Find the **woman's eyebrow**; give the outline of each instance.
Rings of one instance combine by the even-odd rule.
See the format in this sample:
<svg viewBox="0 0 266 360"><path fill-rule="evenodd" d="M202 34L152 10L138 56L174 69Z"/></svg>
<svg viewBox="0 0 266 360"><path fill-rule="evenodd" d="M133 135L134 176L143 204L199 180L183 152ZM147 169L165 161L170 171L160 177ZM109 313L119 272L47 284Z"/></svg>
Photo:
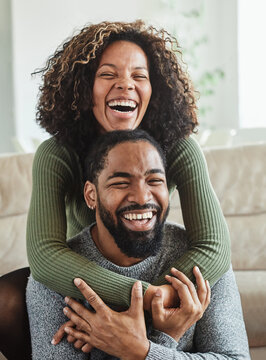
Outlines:
<svg viewBox="0 0 266 360"><path fill-rule="evenodd" d="M99 67L99 69L104 66L109 66L115 68L117 67L113 64L109 63L103 63L105 64L101 64Z"/></svg>
<svg viewBox="0 0 266 360"><path fill-rule="evenodd" d="M113 68L117 68L115 64L109 63L103 63L105 64L101 64L98 69L99 69L105 66L108 66ZM136 70L144 70L148 71L148 68L144 66L137 66L133 68Z"/></svg>

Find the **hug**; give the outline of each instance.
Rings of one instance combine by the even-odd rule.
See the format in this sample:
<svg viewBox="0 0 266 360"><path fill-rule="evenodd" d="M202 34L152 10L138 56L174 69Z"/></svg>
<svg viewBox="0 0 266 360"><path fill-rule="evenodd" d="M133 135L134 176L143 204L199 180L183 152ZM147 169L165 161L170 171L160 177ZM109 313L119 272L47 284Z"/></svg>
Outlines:
<svg viewBox="0 0 266 360"><path fill-rule="evenodd" d="M76 351L79 357L100 359L109 354L111 358L157 359L168 358L197 358L195 351L211 359L214 353L221 357L248 358L248 348L238 295L230 268L230 244L228 230L219 204L209 180L205 159L196 141L190 136L197 127L196 104L193 86L179 59L181 54L178 49L176 54L172 49L178 47L177 41L167 33L147 26L141 20L131 23L103 23L87 26L55 52L42 71L43 79L37 113L37 122L53 136L40 146L35 155L33 170L33 187L27 227L27 246L31 275L27 289L27 301L30 322L33 358L61 358L51 355L53 350L61 353L62 359L77 358L70 351ZM67 327L73 337L77 330L76 348L64 339L59 344L46 347L52 339L48 339L65 318L62 313L64 296L79 299L85 306L85 315L91 317L91 305L96 312L99 305L103 316L107 311L114 317L132 318L132 334L118 350L114 341L107 346L87 341L92 333ZM11 296L19 291L21 295L5 315L10 321L5 326L5 338L1 349L8 359L20 358L30 358L29 337L25 340L27 321L23 315L14 321L12 313L25 313L24 297L28 268L1 279L0 297ZM179 193L186 230L165 224L168 206L168 195L176 188ZM104 155L98 158L103 137L116 130L129 130L143 129L150 135L138 135L137 139L121 141L102 149ZM185 318L177 315L184 303L190 310L183 324L177 322ZM74 284L75 277L85 281L83 293ZM50 329L46 335L37 330L41 322L44 329ZM237 318L237 328L225 322ZM214 340L222 334L228 342ZM170 325L167 321L173 311L174 317ZM212 287L213 298L209 301L210 293L209 283ZM37 309L47 305L51 312L44 308L38 313ZM121 326L120 339L126 334ZM119 202L119 198L124 192L127 196ZM88 300L95 299L95 308ZM145 323L143 309L148 313ZM44 346L38 354L39 343ZM221 333L214 332L221 325ZM43 293L42 301L36 296ZM83 346L90 355L82 351Z"/></svg>

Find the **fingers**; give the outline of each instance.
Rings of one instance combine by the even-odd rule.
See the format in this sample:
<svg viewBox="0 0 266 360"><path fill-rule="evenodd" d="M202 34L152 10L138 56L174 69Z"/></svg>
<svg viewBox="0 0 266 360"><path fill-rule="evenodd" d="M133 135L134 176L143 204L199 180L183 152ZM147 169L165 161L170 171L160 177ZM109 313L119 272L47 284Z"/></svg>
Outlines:
<svg viewBox="0 0 266 360"><path fill-rule="evenodd" d="M66 326L71 327L75 326L75 324L70 320L69 320L60 327L53 337L52 342L53 345L56 345L61 341L65 334L65 328Z"/></svg>
<svg viewBox="0 0 266 360"><path fill-rule="evenodd" d="M87 300L97 313L97 311L103 311L107 308L105 304L102 300L82 279L76 278L74 281L74 283ZM74 308L73 309L76 311Z"/></svg>
<svg viewBox="0 0 266 360"><path fill-rule="evenodd" d="M90 347L90 338L89 334L85 333L86 332L79 331L75 329L70 327L66 327L65 330L65 331L67 334L72 336L78 340L82 341L85 344L89 343L88 344ZM82 348L83 350L83 347Z"/></svg>
<svg viewBox="0 0 266 360"><path fill-rule="evenodd" d="M142 283L139 281L138 281L133 285L131 295L131 305L129 311L130 312L133 314L137 315L138 314L143 314L143 300Z"/></svg>
<svg viewBox="0 0 266 360"><path fill-rule="evenodd" d="M67 341L70 343L74 343L76 340L73 336L69 335L67 337Z"/></svg>
<svg viewBox="0 0 266 360"><path fill-rule="evenodd" d="M87 343L80 349L85 353L90 353L93 348L93 346Z"/></svg>
<svg viewBox="0 0 266 360"><path fill-rule="evenodd" d="M80 330L89 332L91 331L91 327L87 320L85 320L69 308L65 307L63 310L64 313ZM88 311L85 307L83 308L89 312L89 309ZM67 328L71 329L70 328L69 325ZM71 336L71 333L67 333L70 334ZM80 304L79 304L79 305L83 306ZM66 327L65 328L66 330Z"/></svg>
<svg viewBox="0 0 266 360"><path fill-rule="evenodd" d="M205 281L198 267L196 265L193 269L193 273L196 279L197 289L198 298L200 302L205 308L205 306L207 307L209 303L210 299L210 287L208 281Z"/></svg>
<svg viewBox="0 0 266 360"><path fill-rule="evenodd" d="M177 270L173 268L172 267L171 271L174 276L175 277L167 275L165 277L168 282L170 282L174 289L178 292L178 297L179 295L181 305L185 303L192 302L194 302L194 298L198 299L197 298L197 294L195 288L193 289L194 286L190 281L184 274Z"/></svg>
<svg viewBox="0 0 266 360"><path fill-rule="evenodd" d="M74 343L74 347L79 350L85 345L84 341L80 340L76 340L72 335L68 335L68 337L75 339Z"/></svg>
<svg viewBox="0 0 266 360"><path fill-rule="evenodd" d="M163 299L162 292L160 288L158 288L155 293L154 298L153 296L151 304L152 310L152 317L154 318L155 316L161 318L162 314L163 316L164 310Z"/></svg>
<svg viewBox="0 0 266 360"><path fill-rule="evenodd" d="M189 291L194 302L196 302L198 301L198 297L196 289L192 281L183 273L182 272L177 270L176 268L172 268L171 271L171 272L174 276L178 277L179 280L186 285Z"/></svg>

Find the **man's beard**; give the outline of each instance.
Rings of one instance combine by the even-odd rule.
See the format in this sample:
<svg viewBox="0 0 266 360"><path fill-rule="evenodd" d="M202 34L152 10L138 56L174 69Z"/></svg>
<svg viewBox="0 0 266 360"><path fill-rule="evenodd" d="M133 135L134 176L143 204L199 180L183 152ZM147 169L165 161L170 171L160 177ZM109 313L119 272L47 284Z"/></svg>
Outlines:
<svg viewBox="0 0 266 360"><path fill-rule="evenodd" d="M162 244L163 229L166 218L169 212L169 205L162 220L160 221L162 210L159 206L146 204L142 206L138 205L131 205L116 212L117 221L117 225L116 225L111 213L105 208L98 197L98 208L100 217L103 223L113 237L117 245L122 252L129 257L140 258L145 258L149 256L155 256L158 252ZM147 231L133 231L127 228L123 223L120 217L121 213L127 211L142 210L144 209L150 210L152 209L156 209L156 222L153 228Z"/></svg>

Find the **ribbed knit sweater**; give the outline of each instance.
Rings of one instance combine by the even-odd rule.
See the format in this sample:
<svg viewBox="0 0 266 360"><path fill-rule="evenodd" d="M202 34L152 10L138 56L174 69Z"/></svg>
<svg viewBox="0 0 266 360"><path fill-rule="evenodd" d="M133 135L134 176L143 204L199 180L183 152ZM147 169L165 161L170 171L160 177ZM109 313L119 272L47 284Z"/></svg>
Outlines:
<svg viewBox="0 0 266 360"><path fill-rule="evenodd" d="M211 291L211 302L200 321L190 327L178 342L166 334L157 330L152 327L151 317L147 313L145 318L146 322L147 336L150 342L150 348L146 360L183 360L187 359L202 360L250 359L249 354L247 337L245 329L239 295L232 269L230 269L216 282ZM65 307L64 297L41 284L30 277L27 288L27 304L32 342L32 360L52 359L63 360L83 360L87 359L96 360L118 360L117 358L109 355L97 349L93 349L90 355L78 351L65 339L56 346L51 345L51 339L59 327L68 320L61 310ZM185 231L173 224L165 224L164 235L161 248L155 256L151 256L137 263L127 267L118 266L105 258L97 248L91 236L91 227L85 229L69 242L69 246L76 252L83 255L103 268L108 269L116 273L145 281L151 282L165 271L169 263L183 255L188 247ZM84 301L84 306L89 306L88 302Z"/></svg>
<svg viewBox="0 0 266 360"><path fill-rule="evenodd" d="M27 250L30 267L34 279L59 293L77 298L83 298L72 282L76 276L85 280L99 295L106 302L118 305L128 305L130 301L130 293L134 280L102 268L94 263L75 253L68 247L66 239L73 237L95 220L94 213L87 207L83 197L81 164L75 152L57 143L53 137L41 144L35 155L33 166L33 182L32 195L27 224ZM167 159L167 167L166 171L168 187L170 193L176 187L179 193L184 221L190 246L188 251L178 259L169 265L169 269L164 272L169 273L170 267L175 266L192 280L192 267L197 264L200 268L204 277L214 284L222 274L228 270L230 263L230 244L228 230L218 201L210 183L206 162L199 146L192 137L177 141L174 145ZM164 274L153 282L157 285L165 283ZM150 283L143 281L144 291Z"/></svg>

